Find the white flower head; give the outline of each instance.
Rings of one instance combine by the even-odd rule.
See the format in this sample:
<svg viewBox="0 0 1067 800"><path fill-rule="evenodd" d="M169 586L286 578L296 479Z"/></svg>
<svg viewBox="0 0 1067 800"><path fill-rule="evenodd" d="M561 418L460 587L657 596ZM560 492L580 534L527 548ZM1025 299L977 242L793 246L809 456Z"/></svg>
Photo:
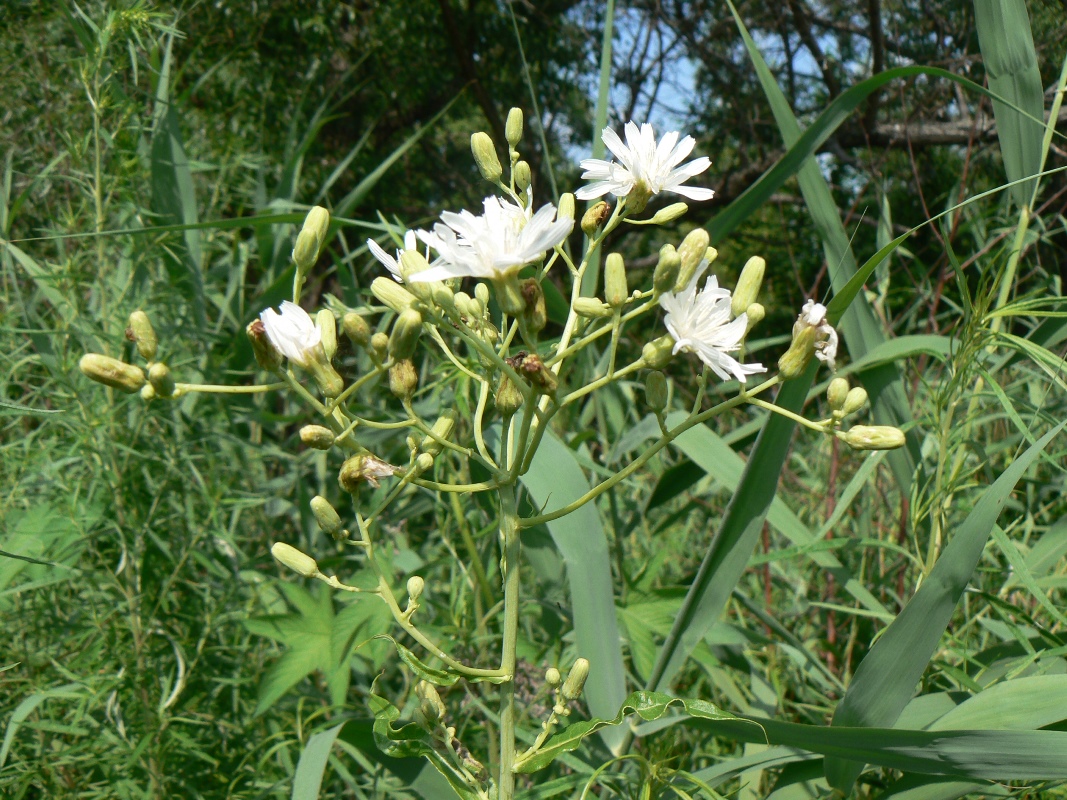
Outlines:
<svg viewBox="0 0 1067 800"><path fill-rule="evenodd" d="M268 339L278 351L292 362L306 368L315 358L315 349L321 345L321 332L307 312L299 306L289 301L284 301L280 307L280 313L271 308L264 310L260 316Z"/></svg>
<svg viewBox="0 0 1067 800"><path fill-rule="evenodd" d="M665 324L675 342L674 353L683 350L694 353L721 379L728 380L732 377L745 384L748 375L765 372L766 368L761 364L742 364L728 353L738 351L746 332L748 314L742 313L731 322L731 292L719 287L715 276L708 277L703 290L697 291L697 283L708 264L704 261L686 288L676 293L664 293L658 301L666 313Z"/></svg>
<svg viewBox="0 0 1067 800"><path fill-rule="evenodd" d="M401 261L402 253L406 250L417 250L417 244L415 231L408 230L404 236L404 248L396 250L396 258L391 256L373 239L367 238L366 243L371 253L381 264L385 266L395 280L399 283L404 283L401 268Z"/></svg>
<svg viewBox="0 0 1067 800"><path fill-rule="evenodd" d="M827 310L825 306L810 299L805 302L797 321L794 325L793 332L794 337L805 327L816 328L815 357L827 365L832 370L836 370L835 362L839 340L837 332L826 320Z"/></svg>
<svg viewBox="0 0 1067 800"><path fill-rule="evenodd" d="M573 227L574 220L567 217L556 219L556 208L549 203L534 214L531 210L493 196L485 199L483 216L476 216L465 210L459 213L445 212L441 215L442 223L435 224L432 232L418 231L418 238L439 253L439 261L429 269L409 276L412 282L438 281L465 276L489 279L498 279L517 272L520 267L543 259L547 251L562 243Z"/></svg>
<svg viewBox="0 0 1067 800"><path fill-rule="evenodd" d="M700 157L682 166L678 166L690 153L695 145L693 137L687 135L679 141L679 131L669 131L657 142L652 126L646 122L640 128L631 120L625 124L626 143L610 128L603 129L602 140L620 163L598 159L586 159L581 162L582 178L595 181L574 193L578 200L587 200L611 193L618 197L626 196L640 183L653 195L667 190L696 201L709 200L714 196L714 190L704 188L683 186L686 181L708 169L711 163L708 157Z"/></svg>

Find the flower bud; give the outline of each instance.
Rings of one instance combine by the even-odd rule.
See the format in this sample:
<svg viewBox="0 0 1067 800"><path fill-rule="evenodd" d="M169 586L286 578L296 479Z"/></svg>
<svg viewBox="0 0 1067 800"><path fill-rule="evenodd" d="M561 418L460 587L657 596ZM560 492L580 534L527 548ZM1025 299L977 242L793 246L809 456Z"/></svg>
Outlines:
<svg viewBox="0 0 1067 800"><path fill-rule="evenodd" d="M747 323L746 326L746 335L760 322L765 318L766 311L763 305L759 303L752 303L746 310Z"/></svg>
<svg viewBox="0 0 1067 800"><path fill-rule="evenodd" d="M79 362L79 368L83 374L95 381L131 394L140 390L146 384L146 379L142 369L107 356L89 353L83 356Z"/></svg>
<svg viewBox="0 0 1067 800"><path fill-rule="evenodd" d="M524 313L526 306L526 302L523 296L517 273L511 273L500 276L492 281L498 305L504 313L516 317Z"/></svg>
<svg viewBox="0 0 1067 800"><path fill-rule="evenodd" d="M423 453L419 454L416 458L415 463L417 471L420 475L432 468L434 461L434 456L429 453Z"/></svg>
<svg viewBox="0 0 1067 800"><path fill-rule="evenodd" d="M282 354L276 349L267 336L263 322L258 317L246 326L246 332L251 342L255 359L261 368L273 372L279 370L283 360Z"/></svg>
<svg viewBox="0 0 1067 800"><path fill-rule="evenodd" d="M554 689L561 684L562 678L558 669L554 667L549 667L545 673L545 681L548 686Z"/></svg>
<svg viewBox="0 0 1067 800"><path fill-rule="evenodd" d="M868 397L866 390L862 387L855 387L850 390L845 398L842 408L842 415L847 416L858 411L867 403Z"/></svg>
<svg viewBox="0 0 1067 800"><path fill-rule="evenodd" d="M580 696L589 673L590 665L589 661L584 658L578 658L574 663L569 672L566 680L562 688L562 696L567 701L574 701Z"/></svg>
<svg viewBox="0 0 1067 800"><path fill-rule="evenodd" d="M648 224L663 225L680 217L688 211L688 205L683 202L679 202L667 206L656 212Z"/></svg>
<svg viewBox="0 0 1067 800"><path fill-rule="evenodd" d="M303 366L312 376L324 396L332 398L337 396L344 390L344 382L340 375L332 366L327 358L323 348L319 346L312 351L308 363Z"/></svg>
<svg viewBox="0 0 1067 800"><path fill-rule="evenodd" d="M292 253L292 259L296 265L298 273L306 273L316 262L329 229L330 215L326 209L316 205L308 212L301 230L298 235Z"/></svg>
<svg viewBox="0 0 1067 800"><path fill-rule="evenodd" d="M483 282L480 282L475 285L475 297L480 303L483 310L488 307L490 299L490 293L488 285Z"/></svg>
<svg viewBox="0 0 1067 800"><path fill-rule="evenodd" d="M420 446L421 450L434 456L440 453L443 447L442 442L450 440L455 427L455 416L453 412L447 412L437 419L431 429L432 434L424 437Z"/></svg>
<svg viewBox="0 0 1067 800"><path fill-rule="evenodd" d="M272 555L278 562L305 577L315 577L319 572L315 559L286 543L278 542L272 545L271 550Z"/></svg>
<svg viewBox="0 0 1067 800"><path fill-rule="evenodd" d="M394 323L392 333L389 340L389 354L396 360L409 359L413 354L422 331L422 315L411 307L401 313Z"/></svg>
<svg viewBox="0 0 1067 800"><path fill-rule="evenodd" d="M447 711L435 687L427 681L420 681L416 684L415 691L416 695L420 700L419 710L424 720L432 726L444 719Z"/></svg>
<svg viewBox="0 0 1067 800"><path fill-rule="evenodd" d="M732 315L736 318L747 311L748 307L756 301L764 277L766 262L762 257L754 256L749 259L743 268L732 297L731 306Z"/></svg>
<svg viewBox="0 0 1067 800"><path fill-rule="evenodd" d="M480 315L472 312L470 305L472 298L465 292L459 291L454 294L454 300L455 306L460 315L472 319L479 317Z"/></svg>
<svg viewBox="0 0 1067 800"><path fill-rule="evenodd" d="M900 429L889 426L870 426L856 425L846 432L843 438L850 447L857 450L887 450L901 448L905 443L905 435Z"/></svg>
<svg viewBox="0 0 1067 800"><path fill-rule="evenodd" d="M377 277L371 282L371 292L379 301L399 314L416 302L416 297L410 292L391 278Z"/></svg>
<svg viewBox="0 0 1067 800"><path fill-rule="evenodd" d="M709 247L710 239L709 234L704 229L698 228L690 232L684 239L677 251L680 259L680 269L674 285L675 292L683 291L692 280L705 256Z"/></svg>
<svg viewBox="0 0 1067 800"><path fill-rule="evenodd" d="M576 314L579 316L592 319L611 317L614 313L610 306L597 298L591 297L579 297L574 301L573 308Z"/></svg>
<svg viewBox="0 0 1067 800"><path fill-rule="evenodd" d="M300 429L299 434L302 443L307 446L320 450L327 450L331 448L335 441L335 435L331 430L323 426L313 424L304 426Z"/></svg>
<svg viewBox="0 0 1067 800"><path fill-rule="evenodd" d="M523 113L521 109L517 107L513 107L509 111L506 122L505 129L506 140L511 148L516 148L521 140L523 131Z"/></svg>
<svg viewBox="0 0 1067 800"><path fill-rule="evenodd" d="M673 356L673 351L675 344L674 339L669 335L665 335L645 344L642 350L642 359L648 367L655 369L661 369L667 365Z"/></svg>
<svg viewBox="0 0 1067 800"><path fill-rule="evenodd" d="M321 530L330 535L335 535L342 529L342 523L338 513L332 505L326 498L316 495L310 502L311 509Z"/></svg>
<svg viewBox="0 0 1067 800"><path fill-rule="evenodd" d="M361 315L355 312L346 312L342 319L342 328L345 334L355 347L365 347L369 344L371 337L371 331L369 325Z"/></svg>
<svg viewBox="0 0 1067 800"><path fill-rule="evenodd" d="M428 270L430 266L424 255L417 250L403 250L400 254L400 268L405 280L405 286L408 291L420 300L427 303L433 303L434 284L438 282L416 281L410 280L413 276Z"/></svg>
<svg viewBox="0 0 1067 800"><path fill-rule="evenodd" d="M315 319L316 325L319 329L321 337L320 341L327 359L331 361L335 355L337 350L337 335L336 318L331 310L324 308L317 312Z"/></svg>
<svg viewBox="0 0 1067 800"><path fill-rule="evenodd" d="M382 363L386 357L388 349L389 337L383 332L378 332L372 335L370 342L370 353L373 360L377 363Z"/></svg>
<svg viewBox="0 0 1067 800"><path fill-rule="evenodd" d="M153 386L149 382L141 388L140 392L141 400L148 402L159 398Z"/></svg>
<svg viewBox="0 0 1067 800"><path fill-rule="evenodd" d="M639 213L645 209L653 193L650 187L643 179L639 179L625 197L625 210L627 214Z"/></svg>
<svg viewBox="0 0 1067 800"><path fill-rule="evenodd" d="M406 585L409 598L412 600L418 600L421 596L425 587L425 583L423 578L416 575L409 578Z"/></svg>
<svg viewBox="0 0 1067 800"><path fill-rule="evenodd" d="M658 295L672 290L677 279L681 264L681 260L673 244L665 244L660 249L658 262L653 274L653 288Z"/></svg>
<svg viewBox="0 0 1067 800"><path fill-rule="evenodd" d="M816 329L812 327L803 327L794 337L790 348L780 358L778 364L780 376L783 380L789 380L798 377L804 372L815 353Z"/></svg>
<svg viewBox="0 0 1067 800"><path fill-rule="evenodd" d="M505 375L501 375L495 395L495 406L499 413L506 419L510 418L522 407L524 399L522 394L511 379Z"/></svg>
<svg viewBox="0 0 1067 800"><path fill-rule="evenodd" d="M502 168L492 140L489 135L483 132L477 132L471 136L471 148L477 166L483 178L494 183L498 182L502 175Z"/></svg>
<svg viewBox="0 0 1067 800"><path fill-rule="evenodd" d="M430 282L429 285L431 292L431 301L433 305L447 312L451 312L455 310L454 294L451 288L442 282Z"/></svg>
<svg viewBox="0 0 1067 800"><path fill-rule="evenodd" d="M520 284L520 290L523 297L524 307L521 320L525 333L535 334L541 331L547 323L547 309L544 294L540 282L534 278L524 279Z"/></svg>
<svg viewBox="0 0 1067 800"><path fill-rule="evenodd" d="M518 372L529 380L536 390L544 394L553 395L558 387L558 378L543 362L538 354L527 354L515 365Z"/></svg>
<svg viewBox="0 0 1067 800"><path fill-rule="evenodd" d="M605 264L605 298L608 304L614 308L621 308L629 298L626 272L623 257L617 253L612 253L607 256Z"/></svg>
<svg viewBox="0 0 1067 800"><path fill-rule="evenodd" d="M416 369L411 359L405 359L393 365L389 371L389 384L391 392L397 397L403 400L409 400L418 386L418 377Z"/></svg>
<svg viewBox="0 0 1067 800"><path fill-rule="evenodd" d="M849 385L847 379L839 377L832 379L827 389L827 401L830 407L834 411L840 411L844 406L849 390Z"/></svg>
<svg viewBox="0 0 1067 800"><path fill-rule="evenodd" d="M146 313L141 310L136 310L130 314L126 336L134 342L140 355L149 362L155 359L158 346L158 339L153 327Z"/></svg>
<svg viewBox="0 0 1067 800"><path fill-rule="evenodd" d="M516 187L521 191L525 191L531 185L532 179L532 174L530 166L525 160L520 160L515 165L513 171L513 176Z"/></svg>
<svg viewBox="0 0 1067 800"><path fill-rule="evenodd" d="M343 463L338 475L338 481L342 489L353 494L365 481L375 488L379 487L379 479L393 476L400 469L372 455L364 453L349 458Z"/></svg>
<svg viewBox="0 0 1067 800"><path fill-rule="evenodd" d="M148 376L149 382L158 397L167 398L174 396L176 386L175 381L168 367L164 363L156 362L149 367Z"/></svg>
<svg viewBox="0 0 1067 800"><path fill-rule="evenodd" d="M646 402L653 411L658 412L662 411L666 407L667 401L668 389L666 379L663 373L657 370L653 370L646 375L645 382L645 394Z"/></svg>
<svg viewBox="0 0 1067 800"><path fill-rule="evenodd" d="M594 236L598 228L610 217L611 211L610 205L605 201L599 201L587 209L583 216L580 224L583 232L590 237Z"/></svg>
<svg viewBox="0 0 1067 800"><path fill-rule="evenodd" d="M561 195L557 209L556 220L567 219L574 219L575 209L575 198L573 193L568 192Z"/></svg>

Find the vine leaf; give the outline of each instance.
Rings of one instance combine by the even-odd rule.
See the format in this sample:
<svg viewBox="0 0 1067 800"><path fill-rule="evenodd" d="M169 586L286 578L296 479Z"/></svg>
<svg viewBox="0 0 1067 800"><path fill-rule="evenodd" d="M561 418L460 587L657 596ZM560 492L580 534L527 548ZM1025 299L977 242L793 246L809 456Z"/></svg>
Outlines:
<svg viewBox="0 0 1067 800"><path fill-rule="evenodd" d="M402 661L417 674L420 678L437 686L450 686L456 683L460 676L445 670L430 667L418 658L414 653L387 634L382 634L373 638L388 640L394 645Z"/></svg>

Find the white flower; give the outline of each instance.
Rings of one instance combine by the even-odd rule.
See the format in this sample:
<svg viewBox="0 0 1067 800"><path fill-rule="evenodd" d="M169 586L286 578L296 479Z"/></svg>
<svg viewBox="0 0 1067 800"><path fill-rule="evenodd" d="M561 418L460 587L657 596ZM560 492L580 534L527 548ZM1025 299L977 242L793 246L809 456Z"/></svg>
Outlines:
<svg viewBox="0 0 1067 800"><path fill-rule="evenodd" d="M705 261L686 288L677 293L664 293L658 301L666 313L665 324L675 342L674 353L684 350L695 353L721 379L728 380L732 377L745 384L748 375L767 371L761 364L742 364L729 354L739 349L747 328L747 314L742 313L731 322L731 295L729 291L719 287L715 275L708 278L702 291L697 291L697 284L707 265Z"/></svg>
<svg viewBox="0 0 1067 800"><path fill-rule="evenodd" d="M601 138L620 163L598 159L582 160L583 178L595 181L574 193L578 200L589 200L610 192L618 197L626 196L640 183L653 195L663 191L671 191L693 200L709 200L715 195L712 189L682 186L685 181L705 171L711 164L709 157L700 157L682 166L678 166L692 151L696 141L689 135L679 141L678 131L667 132L657 144L652 126L646 122L640 128L631 120L625 125L626 144L609 128L605 128Z"/></svg>
<svg viewBox="0 0 1067 800"><path fill-rule="evenodd" d="M393 278L399 283L404 283L400 264L402 253L406 250L417 250L416 232L408 230L404 236L404 248L396 250L396 258L391 256L373 239L367 238L366 243L372 255L387 268Z"/></svg>
<svg viewBox="0 0 1067 800"><path fill-rule="evenodd" d="M835 360L839 341L837 332L828 322L826 318L827 310L825 306L809 299L805 303L794 327L793 332L794 337L805 327L812 327L816 329L815 356L832 370L835 370Z"/></svg>
<svg viewBox="0 0 1067 800"><path fill-rule="evenodd" d="M320 347L321 341L321 332L307 312L299 306L289 301L284 301L280 307L280 313L268 307L260 316L267 336L273 346L289 360L305 368L315 359L315 348Z"/></svg>
<svg viewBox="0 0 1067 800"><path fill-rule="evenodd" d="M489 197L484 200L484 215L476 216L465 210L459 213L444 212L432 232L418 231L418 238L438 252L440 264L408 277L413 282L439 281L462 276L496 279L515 272L524 265L543 259L547 251L562 243L573 227L574 220L566 217L555 219L556 209L550 204L544 206L536 213L496 197Z"/></svg>

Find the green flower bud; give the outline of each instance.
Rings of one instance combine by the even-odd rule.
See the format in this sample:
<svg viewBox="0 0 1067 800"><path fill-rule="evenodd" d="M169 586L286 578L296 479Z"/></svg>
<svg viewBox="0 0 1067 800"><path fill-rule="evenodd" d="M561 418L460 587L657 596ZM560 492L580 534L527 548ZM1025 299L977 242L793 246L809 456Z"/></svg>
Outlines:
<svg viewBox="0 0 1067 800"><path fill-rule="evenodd" d="M653 193L645 181L639 179L625 198L625 208L627 215L642 212L646 207L648 202L651 198Z"/></svg>
<svg viewBox="0 0 1067 800"><path fill-rule="evenodd" d="M673 244L665 244L660 249L658 262L653 274L653 287L656 294L661 294L672 290L677 279L681 264L681 260Z"/></svg>
<svg viewBox="0 0 1067 800"><path fill-rule="evenodd" d="M344 381L330 363L326 356L325 350L321 346L314 348L310 355L310 359L304 368L313 378L325 397L337 397L344 389Z"/></svg>
<svg viewBox="0 0 1067 800"><path fill-rule="evenodd" d="M311 509L321 530L326 533L332 536L337 534L341 531L342 523L338 513L332 505L326 498L316 495L310 502Z"/></svg>
<svg viewBox="0 0 1067 800"><path fill-rule="evenodd" d="M513 107L509 111L506 122L505 129L506 140L511 148L516 148L521 140L523 131L523 113L521 109L517 107Z"/></svg>
<svg viewBox="0 0 1067 800"><path fill-rule="evenodd" d="M419 711L426 722L433 726L445 718L447 711L435 687L427 681L420 681L416 684L415 692L420 701Z"/></svg>
<svg viewBox="0 0 1067 800"><path fill-rule="evenodd" d="M149 382L158 397L169 398L175 394L176 384L169 368L164 363L156 362L149 367L148 376Z"/></svg>
<svg viewBox="0 0 1067 800"><path fill-rule="evenodd" d="M408 595L411 600L418 600L423 593L425 586L424 579L419 576L411 576L407 581L407 589Z"/></svg>
<svg viewBox="0 0 1067 800"><path fill-rule="evenodd" d="M534 278L522 280L520 287L524 303L524 308L521 319L525 339L534 336L542 330L547 323L547 309L543 290L539 281Z"/></svg>
<svg viewBox="0 0 1067 800"><path fill-rule="evenodd" d="M349 458L343 463L338 475L338 481L342 489L350 493L354 493L362 483L368 483L375 488L379 487L379 480L386 477L390 477L400 471L398 468L369 454L360 454Z"/></svg>
<svg viewBox="0 0 1067 800"><path fill-rule="evenodd" d="M141 388L140 392L141 400L148 402L159 398L153 386L149 382Z"/></svg>
<svg viewBox="0 0 1067 800"><path fill-rule="evenodd" d="M320 450L327 450L331 448L335 441L335 435L331 430L323 426L313 424L304 426L300 429L299 434L302 443L307 446Z"/></svg>
<svg viewBox="0 0 1067 800"><path fill-rule="evenodd" d="M432 303L434 282L414 281L409 280L412 276L429 269L429 264L423 254L416 250L403 250L400 255L400 267L405 280L406 291L426 303Z"/></svg>
<svg viewBox="0 0 1067 800"><path fill-rule="evenodd" d="M455 427L455 416L453 412L447 412L437 419L431 429L432 434L424 437L420 446L421 450L434 456L440 453L443 447L442 441L450 441Z"/></svg>
<svg viewBox="0 0 1067 800"><path fill-rule="evenodd" d="M678 255L680 259L680 269L674 285L675 292L679 292L685 289L692 280L700 264L705 258L710 242L710 236L704 229L698 228L690 232L685 238L678 249Z"/></svg>
<svg viewBox="0 0 1067 800"><path fill-rule="evenodd" d="M329 229L330 219L330 213L324 208L315 205L308 213L298 235L292 253L292 259L296 265L298 273L306 273L316 262Z"/></svg>
<svg viewBox="0 0 1067 800"><path fill-rule="evenodd" d="M512 316L518 316L524 312L526 305L516 272L504 275L493 281L494 288L498 304L503 312Z"/></svg>
<svg viewBox="0 0 1067 800"><path fill-rule="evenodd" d="M355 312L346 312L342 320L342 328L345 334L355 347L365 347L369 344L371 337L371 331L369 325L361 315Z"/></svg>
<svg viewBox="0 0 1067 800"><path fill-rule="evenodd" d="M489 286L483 282L480 282L475 285L475 297L480 303L483 310L489 306L490 296Z"/></svg>
<svg viewBox="0 0 1067 800"><path fill-rule="evenodd" d="M285 543L277 542L272 545L271 551L272 555L278 562L305 577L315 577L319 572L315 559L305 554L292 546Z"/></svg>
<svg viewBox="0 0 1067 800"><path fill-rule="evenodd" d="M127 338L134 342L140 355L148 361L155 359L158 346L158 341L156 333L146 313L140 310L136 310L130 314L126 333Z"/></svg>
<svg viewBox="0 0 1067 800"><path fill-rule="evenodd" d="M389 354L396 360L410 359L414 352L419 338L421 336L423 319L421 313L409 307L399 315L394 323L392 333L389 340Z"/></svg>
<svg viewBox="0 0 1067 800"><path fill-rule="evenodd" d="M684 215L688 210L687 204L683 202L679 202L667 206L657 211L648 224L663 225L672 221Z"/></svg>
<svg viewBox="0 0 1067 800"><path fill-rule="evenodd" d="M587 678L589 674L590 664L588 660L584 658L578 658L574 663L569 672L566 680L562 688L562 695L565 701L573 701L580 697Z"/></svg>
<svg viewBox="0 0 1067 800"><path fill-rule="evenodd" d="M505 419L511 418L522 406L524 401L523 396L512 380L503 374L499 381L495 395L495 407Z"/></svg>
<svg viewBox="0 0 1067 800"><path fill-rule="evenodd" d="M827 389L827 400L829 405L833 411L840 411L844 406L849 390L849 385L847 379L839 377L832 379Z"/></svg>
<svg viewBox="0 0 1067 800"><path fill-rule="evenodd" d="M451 312L455 310L454 294L451 288L442 282L432 282L428 284L431 290L431 301L433 305L447 312Z"/></svg>
<svg viewBox="0 0 1067 800"><path fill-rule="evenodd" d="M568 192L561 195L557 209L556 219L573 219L575 212L575 198L573 193Z"/></svg>
<svg viewBox="0 0 1067 800"><path fill-rule="evenodd" d="M765 272L766 262L762 257L754 256L749 259L743 268L736 287L732 297L731 306L732 313L735 318L746 312L749 306L756 302Z"/></svg>
<svg viewBox="0 0 1067 800"><path fill-rule="evenodd" d="M673 356L673 349L675 345L674 339L669 335L665 335L645 344L642 350L642 359L648 367L655 369L661 369L669 363Z"/></svg>
<svg viewBox="0 0 1067 800"><path fill-rule="evenodd" d="M626 270L623 258L619 253L612 253L607 256L605 264L605 298L608 304L614 308L621 308L629 299Z"/></svg>
<svg viewBox="0 0 1067 800"><path fill-rule="evenodd" d="M465 292L459 291L454 294L454 300L455 306L460 315L469 319L476 318L478 315L471 312L470 305L472 298Z"/></svg>
<svg viewBox="0 0 1067 800"><path fill-rule="evenodd" d="M257 318L246 327L246 332L251 342L255 358L261 368L273 372L279 370L283 361L283 356L274 346L266 335L265 328L261 320Z"/></svg>
<svg viewBox="0 0 1067 800"><path fill-rule="evenodd" d="M778 364L780 376L783 380L793 379L803 374L815 353L816 331L815 327L804 327L794 336L791 346L780 358Z"/></svg>
<svg viewBox="0 0 1067 800"><path fill-rule="evenodd" d="M532 179L532 174L530 166L525 160L520 160L515 165L513 171L513 176L516 187L521 191L525 191L531 185Z"/></svg>
<svg viewBox="0 0 1067 800"><path fill-rule="evenodd" d="M471 148L477 166L483 178L493 183L498 182L502 175L502 168L492 140L489 135L483 132L477 132L471 136Z"/></svg>
<svg viewBox="0 0 1067 800"><path fill-rule="evenodd" d="M746 335L760 322L765 318L766 312L764 306L758 303L752 303L746 310L747 321L746 328Z"/></svg>
<svg viewBox="0 0 1067 800"><path fill-rule="evenodd" d="M863 387L853 387L848 393L843 403L842 410L843 416L848 416L860 410L868 402L868 395L866 391Z"/></svg>
<svg viewBox="0 0 1067 800"><path fill-rule="evenodd" d="M416 302L416 297L410 292L394 280L383 276L375 278L371 283L371 293L382 303L399 314Z"/></svg>
<svg viewBox="0 0 1067 800"><path fill-rule="evenodd" d="M415 464L418 473L421 474L432 468L434 461L434 456L429 453L424 453L419 454L416 458Z"/></svg>
<svg viewBox="0 0 1067 800"><path fill-rule="evenodd" d="M857 450L887 450L900 448L905 445L905 435L900 429L889 426L870 426L856 425L846 432L843 438L850 447Z"/></svg>
<svg viewBox="0 0 1067 800"><path fill-rule="evenodd" d="M611 206L605 201L599 201L587 209L583 216L580 224L583 232L590 237L594 236L598 228L605 223L610 216L611 212Z"/></svg>
<svg viewBox="0 0 1067 800"><path fill-rule="evenodd" d="M660 412L666 407L668 396L668 390L666 378L663 373L657 370L653 370L646 375L645 382L645 394L646 402L653 411Z"/></svg>
<svg viewBox="0 0 1067 800"><path fill-rule="evenodd" d="M418 375L413 362L408 358L393 365L389 371L389 383L391 392L397 397L403 400L409 400L418 386Z"/></svg>
<svg viewBox="0 0 1067 800"><path fill-rule="evenodd" d="M79 362L79 368L83 374L95 381L131 394L139 391L146 383L144 372L139 368L107 356L89 353L83 356Z"/></svg>
<svg viewBox="0 0 1067 800"><path fill-rule="evenodd" d="M388 335L383 332L378 332L372 335L370 342L370 355L375 362L381 364L385 359L387 354L389 339Z"/></svg>
<svg viewBox="0 0 1067 800"><path fill-rule="evenodd" d="M562 678L558 669L554 667L549 667L545 673L545 681L548 686L554 689L561 684Z"/></svg>
<svg viewBox="0 0 1067 800"><path fill-rule="evenodd" d="M319 329L321 336L321 343L327 359L331 362L337 351L337 332L336 319L333 313L330 309L324 308L317 312L315 319L316 325Z"/></svg>
<svg viewBox="0 0 1067 800"><path fill-rule="evenodd" d="M611 317L614 313L611 307L597 298L591 297L579 297L574 301L573 308L576 314L579 316L592 319L597 318L604 318Z"/></svg>

